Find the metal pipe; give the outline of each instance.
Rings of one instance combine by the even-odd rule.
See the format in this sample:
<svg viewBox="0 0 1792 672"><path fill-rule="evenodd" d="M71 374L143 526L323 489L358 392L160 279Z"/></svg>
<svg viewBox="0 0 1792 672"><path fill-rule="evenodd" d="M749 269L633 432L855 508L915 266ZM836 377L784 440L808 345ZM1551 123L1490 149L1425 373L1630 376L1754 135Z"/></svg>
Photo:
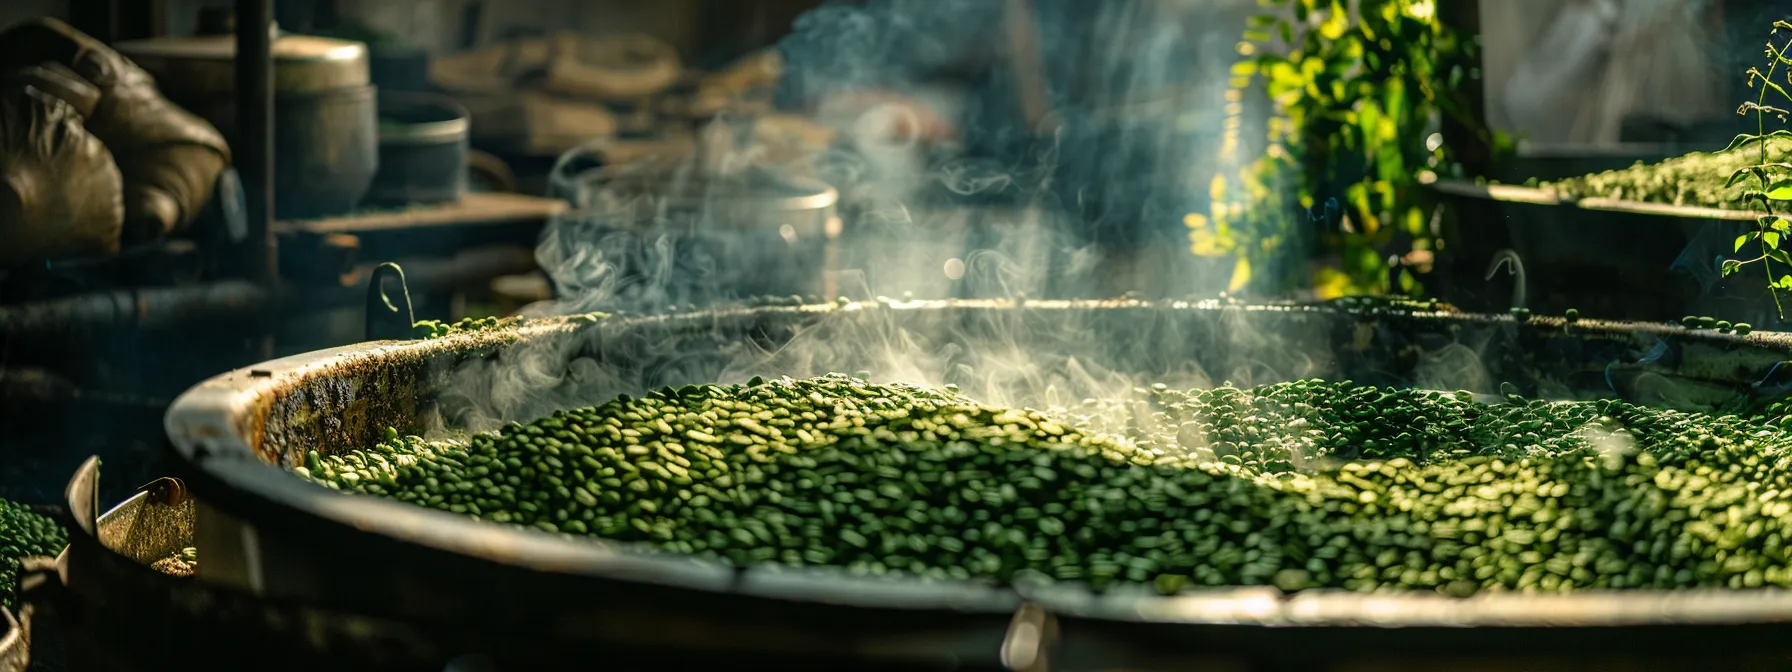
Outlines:
<svg viewBox="0 0 1792 672"><path fill-rule="evenodd" d="M278 280L278 257L273 225L274 177L274 71L272 54L274 27L274 0L235 0L236 78L236 136L233 149L245 192L248 229L247 266L252 279L272 284Z"/></svg>
<svg viewBox="0 0 1792 672"><path fill-rule="evenodd" d="M192 285L98 292L23 304L0 306L0 334L10 338L62 337L111 329L166 329L210 321L254 319L281 305L303 309L354 304L363 298L365 279L371 272L371 264L356 270L357 280L353 286L336 288L287 286L277 293L257 283L238 279ZM530 272L537 268L531 250L516 246L492 246L466 250L449 259L402 259L409 285L413 291L444 291L480 287L499 276Z"/></svg>
<svg viewBox="0 0 1792 672"><path fill-rule="evenodd" d="M1005 16L1010 53L1016 78L1020 105L1031 131L1039 132L1051 116L1048 89L1032 0L1008 0L1005 6Z"/></svg>
<svg viewBox="0 0 1792 672"><path fill-rule="evenodd" d="M239 319L265 311L274 297L260 285L242 279L187 286L110 291L5 307L0 307L0 333L10 338L71 335L120 328L168 328L212 320Z"/></svg>

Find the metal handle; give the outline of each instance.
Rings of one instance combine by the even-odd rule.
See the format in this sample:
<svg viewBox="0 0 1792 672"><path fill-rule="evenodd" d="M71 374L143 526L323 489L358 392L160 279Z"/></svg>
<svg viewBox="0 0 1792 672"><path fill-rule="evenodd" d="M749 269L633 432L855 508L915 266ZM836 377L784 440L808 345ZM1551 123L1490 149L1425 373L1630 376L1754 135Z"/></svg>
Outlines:
<svg viewBox="0 0 1792 672"><path fill-rule="evenodd" d="M503 160L491 154L476 150L468 150L467 155L468 169L471 178L483 180L493 191L501 193L513 193L519 190L516 177L513 172Z"/></svg>
<svg viewBox="0 0 1792 672"><path fill-rule="evenodd" d="M405 340L410 338L415 320L411 301L402 269L396 263L386 262L376 267L370 277L366 302L365 331L365 340ZM390 276L396 279L399 291L397 304L385 291L385 282Z"/></svg>
<svg viewBox="0 0 1792 672"><path fill-rule="evenodd" d="M1014 672L1047 672L1050 668L1050 652L1055 643L1057 632L1056 618L1039 605L1031 601L1021 605L1014 615L1001 645L1000 658L1004 667Z"/></svg>

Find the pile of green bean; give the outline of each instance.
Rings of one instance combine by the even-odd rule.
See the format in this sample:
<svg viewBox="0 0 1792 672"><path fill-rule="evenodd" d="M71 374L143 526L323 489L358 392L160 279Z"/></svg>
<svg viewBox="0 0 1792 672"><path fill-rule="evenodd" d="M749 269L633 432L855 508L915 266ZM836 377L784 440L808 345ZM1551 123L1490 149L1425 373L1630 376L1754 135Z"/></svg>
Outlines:
<svg viewBox="0 0 1792 672"><path fill-rule="evenodd" d="M485 317L477 318L469 317L450 323L433 320L414 321L412 334L414 339L423 340L438 339L460 334L497 331L521 326L524 322L524 318L514 316L510 317ZM566 316L565 320L572 323L591 324L610 316L602 311Z"/></svg>
<svg viewBox="0 0 1792 672"><path fill-rule="evenodd" d="M1282 589L1425 590L1455 595L1504 590L1791 586L1792 482L1786 450L1792 433L1756 420L1645 408L1614 401L1478 403L1469 395L1302 381L1249 389L1139 390L1134 397L1049 412L988 407L949 389L880 384L834 375L731 386L689 386L572 410L451 445L391 434L379 447L340 456L312 456L297 473L329 488L388 497L501 523L629 542L741 564L832 565L857 573L1016 582L1079 581L1101 590L1119 583L1147 584L1168 595L1195 586L1272 585Z"/></svg>
<svg viewBox="0 0 1792 672"><path fill-rule="evenodd" d="M1361 386L1349 381L1308 380L1243 390L1230 386L1180 392L1162 385L1136 390L1130 399L1085 400L1080 406L1058 410L1079 424L1128 437L1141 448L1166 450L1236 465L1264 474L1330 469L1351 461L1404 458L1421 464L1482 455L1507 458L1550 457L1587 449L1589 433L1611 428L1611 436L1630 436L1629 425L1663 412L1610 402L1550 402L1512 397L1498 405L1479 403L1469 391L1446 392Z"/></svg>
<svg viewBox="0 0 1792 672"><path fill-rule="evenodd" d="M1735 171L1762 163L1760 140L1747 142L1729 150L1709 153L1696 152L1650 164L1640 162L1628 168L1591 174L1540 185L1554 190L1560 197L1577 199L1600 198L1690 206L1747 210L1753 208L1745 199L1745 191L1759 188L1752 178L1736 185L1726 186L1726 182ZM1768 138L1766 156L1767 163L1781 163L1792 160L1792 141L1785 138Z"/></svg>
<svg viewBox="0 0 1792 672"><path fill-rule="evenodd" d="M490 331L521 323L519 318L507 318L489 317L477 318L469 317L450 323L433 320L423 320L413 323L413 337L423 340L442 338L456 333Z"/></svg>
<svg viewBox="0 0 1792 672"><path fill-rule="evenodd" d="M1681 323L1685 328L1696 330L1702 329L1713 330L1723 333L1733 333L1740 336L1745 336L1752 332L1752 326L1746 323L1735 323L1706 316L1686 316L1681 319Z"/></svg>
<svg viewBox="0 0 1792 672"><path fill-rule="evenodd" d="M59 554L68 543L67 532L54 521L17 504L0 499L0 607L11 609L14 605L22 558L30 556L54 556Z"/></svg>

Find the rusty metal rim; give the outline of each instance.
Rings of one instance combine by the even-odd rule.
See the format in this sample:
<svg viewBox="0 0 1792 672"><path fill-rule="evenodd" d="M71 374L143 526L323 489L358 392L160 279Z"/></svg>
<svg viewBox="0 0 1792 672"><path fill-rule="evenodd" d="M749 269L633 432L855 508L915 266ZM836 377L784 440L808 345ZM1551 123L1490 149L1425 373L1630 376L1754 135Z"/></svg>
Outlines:
<svg viewBox="0 0 1792 672"><path fill-rule="evenodd" d="M22 611L16 616L11 610L0 608L0 644L0 672L22 671L29 668L30 655L28 634L30 614Z"/></svg>
<svg viewBox="0 0 1792 672"><path fill-rule="evenodd" d="M1506 627L1511 628L1769 624L1792 623L1792 590L1615 591L1561 595L1498 593L1460 599L1436 595L1363 595L1338 591L1313 591L1287 596L1272 588L1229 588L1165 597L1143 592L1114 591L1100 596L1078 585L996 587L970 582L861 578L828 568L750 568L739 572L717 563L592 540L578 540L470 520L451 513L315 487L255 458L248 427L282 387L308 375L370 357L412 356L435 357L502 345L507 339L541 337L576 327L572 319L554 319L506 332L465 334L440 341L366 343L288 357L217 376L185 392L172 405L164 425L178 455L198 470L261 502L403 542L532 570L782 600L892 609L946 609L975 613L1008 612L1029 601L1065 616L1139 623L1235 625L1282 627ZM921 301L882 305L891 310L1012 307L1008 301ZM1683 333L1681 337L1790 347L1789 334L1730 335ZM1149 305L1139 302L1033 302L1026 308L1036 310ZM614 318L605 324L626 329L633 323L671 319L713 320L729 310L664 317ZM1511 317L1438 313L1435 318L1487 323ZM1620 324L1584 320L1575 329L1596 332ZM1677 326L1628 324L1624 328L1645 331L1683 331ZM1534 317L1530 322L1559 327L1560 318ZM751 309L822 312L834 307ZM1216 309L1213 305L1178 304L1182 310ZM881 309L854 304L845 310Z"/></svg>

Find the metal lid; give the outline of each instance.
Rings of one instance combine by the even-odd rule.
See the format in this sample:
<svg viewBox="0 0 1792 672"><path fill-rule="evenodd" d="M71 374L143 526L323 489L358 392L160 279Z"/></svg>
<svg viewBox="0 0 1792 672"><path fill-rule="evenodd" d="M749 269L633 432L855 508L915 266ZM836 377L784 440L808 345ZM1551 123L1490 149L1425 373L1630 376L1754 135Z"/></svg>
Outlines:
<svg viewBox="0 0 1792 672"><path fill-rule="evenodd" d="M235 39L233 35L201 35L196 36L152 38L118 43L115 48L155 76L163 89L199 93L217 93L234 90ZM279 93L295 93L364 86L370 83L367 48L363 43L329 38L287 34L274 39L272 51L275 71L275 90Z"/></svg>

